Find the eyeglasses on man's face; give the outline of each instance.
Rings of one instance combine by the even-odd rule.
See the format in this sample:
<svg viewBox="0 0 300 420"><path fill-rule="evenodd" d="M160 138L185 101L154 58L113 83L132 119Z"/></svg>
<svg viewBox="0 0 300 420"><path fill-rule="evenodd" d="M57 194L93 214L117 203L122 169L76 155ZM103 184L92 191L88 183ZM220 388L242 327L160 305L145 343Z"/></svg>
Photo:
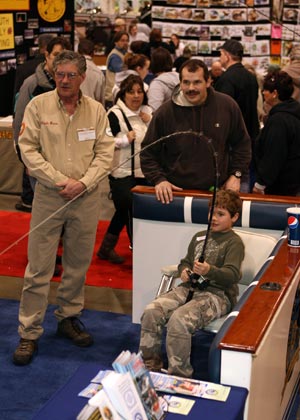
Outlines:
<svg viewBox="0 0 300 420"><path fill-rule="evenodd" d="M66 76L68 80L74 80L78 75L78 73L74 72L67 72L69 73L61 72L57 71L56 73L55 71L55 77L59 80L63 80Z"/></svg>

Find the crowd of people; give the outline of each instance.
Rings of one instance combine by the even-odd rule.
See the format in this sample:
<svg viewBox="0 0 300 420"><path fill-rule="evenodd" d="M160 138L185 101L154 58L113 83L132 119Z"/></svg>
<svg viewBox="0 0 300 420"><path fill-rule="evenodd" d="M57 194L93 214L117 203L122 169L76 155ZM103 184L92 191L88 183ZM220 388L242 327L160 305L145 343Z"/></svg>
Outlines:
<svg viewBox="0 0 300 420"><path fill-rule="evenodd" d="M86 347L94 341L79 320L84 305L83 290L85 275L92 257L100 203L97 184L107 175L115 211L97 255L117 265L125 261L115 250L121 230L125 227L129 238L129 247L133 247L131 188L136 185L154 185L157 200L166 205L173 200L173 192L185 189L211 190L218 186L215 222L209 244L213 248L207 261L194 263L199 253L198 234L193 238L186 257L180 263L183 286L147 306L142 319L141 347L149 366L156 370L160 365L161 328L168 322L168 351L170 372L191 377L191 366L188 358L190 330L186 334L185 314L198 320L193 323L193 330L200 328L212 319L227 313L234 304L243 248L231 229L240 212L239 191L259 194L300 195L300 103L297 95L299 50L292 51L290 67L268 71L261 84L254 72L243 63L244 50L240 42L230 38L220 48L220 56L209 69L201 59L194 57L188 45L184 45L175 33L167 41L162 39L161 30L139 31L139 22L132 22L127 30L125 20L118 18L108 44L105 75L93 62L93 42L85 38L80 39L76 53L66 39L58 36L49 38L36 64L22 83L17 79L15 92L14 137L20 158L24 164L24 183L29 178L33 196L27 203L23 197L18 209L32 212L27 264L19 313L20 342L14 354L14 364L25 365L30 363L37 350L47 303L49 285L55 265L55 258L59 241L63 242L63 273L57 296L58 307L55 313L58 323L57 334L68 338L76 345ZM183 304L188 288L188 269L200 274L211 281L209 288L196 292L191 304ZM257 106L260 92L264 116ZM232 246L236 252L232 262Z"/></svg>

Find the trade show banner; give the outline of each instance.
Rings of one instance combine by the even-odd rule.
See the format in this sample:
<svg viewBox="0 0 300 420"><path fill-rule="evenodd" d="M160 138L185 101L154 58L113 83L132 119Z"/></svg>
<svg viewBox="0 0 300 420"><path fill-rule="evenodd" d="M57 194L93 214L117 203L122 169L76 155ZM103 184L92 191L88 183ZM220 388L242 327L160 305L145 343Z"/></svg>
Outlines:
<svg viewBox="0 0 300 420"><path fill-rule="evenodd" d="M72 45L74 44L74 1L54 0L45 2L44 0L0 0L0 89L2 93L2 97L7 100L0 102L0 116L4 117L13 113L13 88L16 68L20 65L34 57L38 50L38 38L41 33L53 33L59 36L63 36L69 39Z"/></svg>

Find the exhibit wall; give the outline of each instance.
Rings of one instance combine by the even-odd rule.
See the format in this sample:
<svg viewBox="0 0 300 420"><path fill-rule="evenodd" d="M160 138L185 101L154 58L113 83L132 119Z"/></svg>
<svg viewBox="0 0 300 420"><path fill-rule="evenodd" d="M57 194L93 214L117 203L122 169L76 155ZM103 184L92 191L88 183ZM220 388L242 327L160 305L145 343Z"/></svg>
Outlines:
<svg viewBox="0 0 300 420"><path fill-rule="evenodd" d="M163 38L167 39L174 33L178 34L184 44L189 44L193 54L201 57L209 67L214 59L219 55L218 49L226 39L234 38L240 41L244 47L244 62L251 64L259 71L267 68L269 64L283 66L287 61L292 45L300 44L300 19L299 0L169 0L154 0L152 8L152 26L162 29Z"/></svg>
<svg viewBox="0 0 300 420"><path fill-rule="evenodd" d="M43 33L54 33L69 38L73 45L74 23L74 2L63 0L46 1L42 0L18 0L14 1L8 0L0 0L0 88L2 95L2 101L0 101L0 116L4 116L12 114L13 110L13 87L16 67L34 56L38 49L38 36Z"/></svg>

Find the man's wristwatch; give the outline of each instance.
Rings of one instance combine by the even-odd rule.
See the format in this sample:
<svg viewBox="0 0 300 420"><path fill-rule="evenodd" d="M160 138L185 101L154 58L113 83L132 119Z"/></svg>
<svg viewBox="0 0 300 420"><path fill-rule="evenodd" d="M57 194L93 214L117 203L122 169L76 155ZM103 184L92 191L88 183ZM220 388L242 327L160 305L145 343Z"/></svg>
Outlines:
<svg viewBox="0 0 300 420"><path fill-rule="evenodd" d="M242 175L241 171L237 171L239 170L235 171L232 175L234 175L236 178L241 179Z"/></svg>

